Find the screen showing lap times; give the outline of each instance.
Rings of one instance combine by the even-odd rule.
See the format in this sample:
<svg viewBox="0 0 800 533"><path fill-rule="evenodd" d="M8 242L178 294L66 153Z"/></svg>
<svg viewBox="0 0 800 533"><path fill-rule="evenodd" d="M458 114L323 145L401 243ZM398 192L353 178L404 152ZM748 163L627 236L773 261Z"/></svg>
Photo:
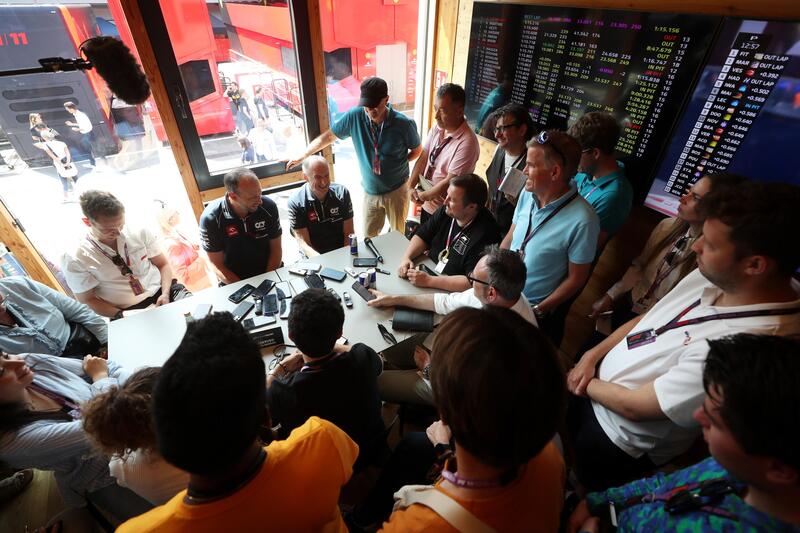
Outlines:
<svg viewBox="0 0 800 533"><path fill-rule="evenodd" d="M565 129L587 111L603 111L613 114L624 127L616 149L627 165L635 169L634 181L641 181L651 176L666 139L688 94L720 22L721 17L625 11L495 4L476 2L474 6L465 87L467 94L466 116L473 129L493 140L492 111L509 102L520 103L528 109L538 129L550 128Z"/></svg>
<svg viewBox="0 0 800 533"><path fill-rule="evenodd" d="M800 23L731 19L726 19L699 81L672 137L645 202L647 206L669 215L676 214L679 198L692 184L705 174L720 172L734 172L755 180L770 181L789 181L800 185L800 153L798 141L800 137Z"/></svg>

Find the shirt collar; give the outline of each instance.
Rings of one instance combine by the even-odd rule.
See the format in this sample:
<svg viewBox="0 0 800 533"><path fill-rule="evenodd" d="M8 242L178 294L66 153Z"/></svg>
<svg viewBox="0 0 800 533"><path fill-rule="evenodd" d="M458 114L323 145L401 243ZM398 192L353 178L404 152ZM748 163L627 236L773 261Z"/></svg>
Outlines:
<svg viewBox="0 0 800 533"><path fill-rule="evenodd" d="M223 215L227 219L233 219L238 218L233 210L232 206L230 205L227 193L224 194L222 205L221 203Z"/></svg>
<svg viewBox="0 0 800 533"><path fill-rule="evenodd" d="M570 187L567 192L557 199L538 209L539 210L554 209L572 197L573 193L575 193L577 189L576 185L574 181L570 181ZM532 197L531 199L534 203L535 206L538 206L538 200L532 192Z"/></svg>
<svg viewBox="0 0 800 533"><path fill-rule="evenodd" d="M469 128L469 125L465 117L464 120L459 128L452 133L449 133L443 128L440 129L440 134L441 138L451 137L454 139L458 139L464 135Z"/></svg>
<svg viewBox="0 0 800 533"><path fill-rule="evenodd" d="M307 181L304 185L305 195L307 201L319 201L319 199L314 195L309 183ZM333 191L330 186L326 195L325 200L332 197Z"/></svg>
<svg viewBox="0 0 800 533"><path fill-rule="evenodd" d="M589 181L592 185L599 188L603 188L610 183L617 179L622 177L622 170L618 170L611 173L601 177Z"/></svg>

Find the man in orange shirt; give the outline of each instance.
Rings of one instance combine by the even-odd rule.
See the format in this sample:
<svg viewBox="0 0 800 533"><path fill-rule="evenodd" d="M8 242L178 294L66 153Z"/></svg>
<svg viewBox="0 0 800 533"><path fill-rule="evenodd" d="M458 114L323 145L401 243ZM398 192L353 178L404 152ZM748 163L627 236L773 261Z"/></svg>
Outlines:
<svg viewBox="0 0 800 533"><path fill-rule="evenodd" d="M292 432L286 440L273 442L264 448L259 439L259 429L272 425L265 404L265 367L258 348L229 313L216 313L189 325L183 341L163 368L153 393L155 428L159 451L167 462L190 473L188 488L163 505L124 523L117 532L144 532L295 531L348 532L337 506L341 486L349 479L359 448L345 433L329 422L313 417Z"/></svg>

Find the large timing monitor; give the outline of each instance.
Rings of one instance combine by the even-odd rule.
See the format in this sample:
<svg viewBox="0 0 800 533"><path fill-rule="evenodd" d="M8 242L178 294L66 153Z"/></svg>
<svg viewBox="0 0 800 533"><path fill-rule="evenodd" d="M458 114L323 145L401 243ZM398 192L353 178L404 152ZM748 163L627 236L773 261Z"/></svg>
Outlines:
<svg viewBox="0 0 800 533"><path fill-rule="evenodd" d="M645 203L650 207L667 214L675 214L680 196L702 175L714 172L735 172L756 180L800 182L800 40L800 23L772 22L735 19L726 19L690 100L671 139Z"/></svg>
<svg viewBox="0 0 800 533"><path fill-rule="evenodd" d="M683 103L687 97L720 22L721 17L486 3L476 2L474 6L465 87L467 95L466 115L473 128L486 137L493 138L492 111L511 101L524 105L530 112L537 127L565 129L586 112L596 110L612 113L625 127L617 148L628 169L628 175L639 188L646 187Z"/></svg>

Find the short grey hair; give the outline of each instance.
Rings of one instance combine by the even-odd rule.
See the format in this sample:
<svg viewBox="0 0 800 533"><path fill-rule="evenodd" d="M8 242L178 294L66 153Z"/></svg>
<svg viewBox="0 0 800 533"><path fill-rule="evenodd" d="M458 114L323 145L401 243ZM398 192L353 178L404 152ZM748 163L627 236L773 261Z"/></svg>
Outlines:
<svg viewBox="0 0 800 533"><path fill-rule="evenodd" d="M319 155L312 155L305 158L302 163L302 170L303 174L310 177L311 168L317 163L321 163L326 165L326 167L329 166L327 160L323 157Z"/></svg>
<svg viewBox="0 0 800 533"><path fill-rule="evenodd" d="M514 301L518 299L524 287L526 279L526 267L521 257L517 252L501 248L497 244L488 246L485 250L488 275L488 283L493 286L500 296L507 300Z"/></svg>
<svg viewBox="0 0 800 533"><path fill-rule="evenodd" d="M243 178L251 177L254 179L259 180L258 179L255 173L249 169L245 168L239 168L230 171L224 175L223 182L226 190L231 193L238 194L239 186L240 183Z"/></svg>

